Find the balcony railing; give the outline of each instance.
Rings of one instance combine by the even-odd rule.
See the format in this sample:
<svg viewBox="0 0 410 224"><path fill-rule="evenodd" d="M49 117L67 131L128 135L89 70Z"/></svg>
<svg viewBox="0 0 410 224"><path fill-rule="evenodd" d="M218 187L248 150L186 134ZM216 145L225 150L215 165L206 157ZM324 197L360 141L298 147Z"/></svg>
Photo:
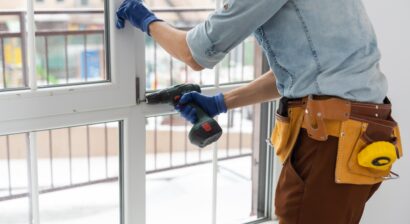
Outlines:
<svg viewBox="0 0 410 224"><path fill-rule="evenodd" d="M102 18L101 24L90 24L95 28L76 28L72 29L62 28L47 28L48 24L36 21L38 28L35 33L36 39L36 74L38 78L38 86L43 87L59 85L78 84L109 80L106 70L105 41L106 37L104 29L104 10L42 10L34 12L36 16L49 16L68 15L72 16L77 15L88 16ZM25 45L26 40L25 21L25 11L0 11L0 24L10 18L14 17L18 18L19 28L18 32L6 30L0 28L0 42L1 76L0 83L4 84L0 87L0 91L22 89L27 88L28 82L28 76L26 63L27 55ZM54 42L63 42L57 47L62 51L54 55L50 55L50 51L54 51L57 46L53 46L50 40L54 40ZM70 39L76 39L77 42L83 42L73 45L69 44ZM60 59L54 67L54 72L52 66L56 56ZM70 56L73 58L80 56L75 63L70 62ZM97 63L88 61L93 57L98 57ZM69 49L71 47L78 53L70 53ZM89 39L99 39L90 43ZM2 18L7 19L2 22ZM7 40L11 43L6 44ZM70 20L65 22L69 24Z"/></svg>
<svg viewBox="0 0 410 224"><path fill-rule="evenodd" d="M19 25L19 32L8 31L0 29L0 45L1 49L0 53L1 61L1 79L3 85L0 90L11 89L17 89L26 87L28 82L27 78L26 55L26 50L23 46L25 42L25 31L24 20L25 13L20 11L0 11L0 18L7 16L13 17L17 17ZM15 85L11 86L9 85L10 81L7 75L7 71L9 66L11 66L6 63L6 59L11 56L6 54L5 43L7 39L17 41L19 44L17 51L22 55L18 58L20 61L18 70L20 78Z"/></svg>

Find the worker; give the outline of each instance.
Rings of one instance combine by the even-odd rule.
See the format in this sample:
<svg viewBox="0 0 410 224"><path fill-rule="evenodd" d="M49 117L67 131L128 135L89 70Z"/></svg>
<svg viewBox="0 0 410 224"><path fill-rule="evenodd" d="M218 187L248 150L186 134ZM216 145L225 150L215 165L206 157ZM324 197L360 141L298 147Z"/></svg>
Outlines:
<svg viewBox="0 0 410 224"><path fill-rule="evenodd" d="M232 49L253 33L263 50L271 69L245 86L213 96L207 96L194 92L183 95L177 108L186 119L194 123L197 119L195 109L186 103L195 103L212 117L231 109L281 98L271 139L274 150L283 163L275 194L275 214L281 224L350 224L359 223L366 203L379 187L383 180L394 176L390 169L393 162L402 155L398 127L391 116L391 105L387 98L387 80L379 67L380 55L374 31L361 0L332 1L328 0L225 0L222 8L215 11L204 21L188 31L178 30L160 19L142 3L136 0L125 0L117 10L116 26L122 29L127 21L149 35L171 55L185 63L194 70L211 69ZM386 149L394 149L388 156L378 157L370 162L365 160ZM394 147L378 148L370 145L376 142L382 142ZM367 146L369 154L359 156Z"/></svg>

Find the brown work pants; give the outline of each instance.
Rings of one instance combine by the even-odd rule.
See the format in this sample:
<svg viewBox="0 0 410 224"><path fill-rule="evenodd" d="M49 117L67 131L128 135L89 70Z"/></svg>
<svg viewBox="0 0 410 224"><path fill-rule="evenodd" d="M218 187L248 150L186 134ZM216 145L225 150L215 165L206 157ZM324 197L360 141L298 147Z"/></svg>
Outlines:
<svg viewBox="0 0 410 224"><path fill-rule="evenodd" d="M356 224L360 221L366 202L378 188L381 184L371 185L362 185L340 184L335 184L335 168L337 152L338 138L330 136L327 141L317 141L308 137L306 130L302 128L298 137L297 143L294 147L291 158L285 163L281 173L277 187L275 203L277 216L280 224Z"/></svg>

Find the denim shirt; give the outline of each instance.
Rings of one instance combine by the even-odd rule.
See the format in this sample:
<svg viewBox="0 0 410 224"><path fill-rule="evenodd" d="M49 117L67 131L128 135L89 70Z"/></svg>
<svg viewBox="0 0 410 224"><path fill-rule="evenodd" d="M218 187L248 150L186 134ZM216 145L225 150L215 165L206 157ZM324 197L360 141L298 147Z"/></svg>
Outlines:
<svg viewBox="0 0 410 224"><path fill-rule="evenodd" d="M339 1L325 0L226 0L223 8L212 13L207 20L190 30L187 35L187 42L193 56L197 63L206 68L213 68L232 49L253 33L268 59L270 66L276 77L276 84L280 94L290 98L304 97L311 94L336 96L355 101L381 103L386 95L387 89L387 80L379 68L380 55L374 31L361 0L343 0Z"/></svg>

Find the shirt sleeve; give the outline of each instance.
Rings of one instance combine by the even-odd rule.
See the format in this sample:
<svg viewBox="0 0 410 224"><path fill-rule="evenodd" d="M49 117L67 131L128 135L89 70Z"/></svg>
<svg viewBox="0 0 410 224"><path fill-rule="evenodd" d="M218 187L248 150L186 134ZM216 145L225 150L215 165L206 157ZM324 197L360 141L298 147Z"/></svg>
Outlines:
<svg viewBox="0 0 410 224"><path fill-rule="evenodd" d="M285 4L289 0L227 0L222 9L216 11L207 18L207 20L201 23L189 31L186 39L192 55L196 62L204 68L213 68L218 62L222 60L229 51L240 43L279 11Z"/></svg>

